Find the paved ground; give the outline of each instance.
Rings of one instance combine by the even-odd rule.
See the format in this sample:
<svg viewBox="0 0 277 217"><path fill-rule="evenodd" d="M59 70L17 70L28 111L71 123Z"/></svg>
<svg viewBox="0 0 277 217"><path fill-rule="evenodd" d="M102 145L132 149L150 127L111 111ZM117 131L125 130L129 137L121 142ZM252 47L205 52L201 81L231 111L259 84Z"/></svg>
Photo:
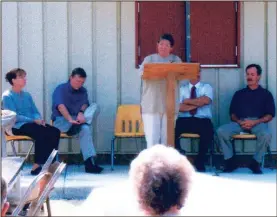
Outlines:
<svg viewBox="0 0 277 217"><path fill-rule="evenodd" d="M230 174L220 174L220 176L213 176L213 172L201 173L196 173L193 188L190 196L185 207L182 211L183 215L198 216L196 215L215 216L276 216L276 170L265 169L263 175L254 175L246 168L242 168ZM85 216L100 215L137 215L136 206L128 180L128 166L117 166L115 171L110 171L109 166L105 166L105 170L103 174L96 175L84 173L84 166L73 165L69 165L56 184L55 189L51 195L52 216L70 216L81 215ZM29 175L30 165L24 168L22 179L23 191L34 178Z"/></svg>

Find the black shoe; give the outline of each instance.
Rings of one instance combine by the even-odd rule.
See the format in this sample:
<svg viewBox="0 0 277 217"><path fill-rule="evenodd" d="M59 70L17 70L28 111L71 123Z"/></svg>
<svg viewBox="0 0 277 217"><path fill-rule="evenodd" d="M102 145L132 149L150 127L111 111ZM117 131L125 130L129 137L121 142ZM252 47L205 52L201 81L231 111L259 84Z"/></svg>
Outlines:
<svg viewBox="0 0 277 217"><path fill-rule="evenodd" d="M226 173L232 172L238 168L238 166L236 162L234 161L234 157L230 157L232 158L225 160L225 167L223 171L223 172L227 172Z"/></svg>
<svg viewBox="0 0 277 217"><path fill-rule="evenodd" d="M25 204L22 210L23 211L27 211L30 205L30 203L26 203L28 204Z"/></svg>
<svg viewBox="0 0 277 217"><path fill-rule="evenodd" d="M73 136L79 133L80 133L81 129L81 125L74 125L74 123L66 133L68 136Z"/></svg>
<svg viewBox="0 0 277 217"><path fill-rule="evenodd" d="M206 172L206 167L205 169L204 161L202 160L198 160L198 158L195 162L195 167L198 172Z"/></svg>
<svg viewBox="0 0 277 217"><path fill-rule="evenodd" d="M41 166L37 167L36 169L32 170L31 171L31 175L37 175L41 172L42 168Z"/></svg>
<svg viewBox="0 0 277 217"><path fill-rule="evenodd" d="M93 173L98 174L102 172L103 170L103 168L95 164L93 164L91 159L89 158L84 162L85 166L85 169L86 173Z"/></svg>
<svg viewBox="0 0 277 217"><path fill-rule="evenodd" d="M263 173L258 162L254 159L252 159L251 162L248 167L254 174L263 174Z"/></svg>

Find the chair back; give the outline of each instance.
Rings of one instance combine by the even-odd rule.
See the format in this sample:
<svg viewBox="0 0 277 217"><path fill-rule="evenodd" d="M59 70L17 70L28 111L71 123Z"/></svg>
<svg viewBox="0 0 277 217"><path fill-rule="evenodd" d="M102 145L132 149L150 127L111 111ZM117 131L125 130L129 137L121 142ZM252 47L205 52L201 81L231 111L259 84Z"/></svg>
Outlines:
<svg viewBox="0 0 277 217"><path fill-rule="evenodd" d="M44 189L43 188L43 184L49 180L49 173L40 173L33 181L30 185L27 190L24 194L16 208L14 210L12 214L12 216L19 216L19 215L23 208L26 204L37 199Z"/></svg>
<svg viewBox="0 0 277 217"><path fill-rule="evenodd" d="M43 204L46 199L49 195L59 177L66 166L66 164L62 162L60 163L58 163L58 162L54 164L52 169L55 169L53 173L50 172L46 172L45 174L51 174L51 178L48 182L48 180L43 183L42 184L43 191L40 191L40 194L38 198L30 204L30 207L28 211L26 216L38 216L38 211L39 213L40 208ZM52 164L49 168L49 171L52 170L51 169Z"/></svg>
<svg viewBox="0 0 277 217"><path fill-rule="evenodd" d="M52 153L50 154L47 160L43 166L41 172L46 172L54 159L58 151L59 150L53 149Z"/></svg>
<svg viewBox="0 0 277 217"><path fill-rule="evenodd" d="M17 207L14 210L11 216L19 216L19 215L23 208L27 203L30 203L28 212L27 212L26 216L37 216L39 210L43 203L50 193L54 186L57 180L64 169L66 165L65 163L58 163L58 162L49 166L49 170L39 174L33 181L29 187L28 188Z"/></svg>
<svg viewBox="0 0 277 217"><path fill-rule="evenodd" d="M137 135L135 134L144 134L143 123L141 116L140 105L120 105L118 108L116 116L115 127L115 134L119 134L124 133Z"/></svg>

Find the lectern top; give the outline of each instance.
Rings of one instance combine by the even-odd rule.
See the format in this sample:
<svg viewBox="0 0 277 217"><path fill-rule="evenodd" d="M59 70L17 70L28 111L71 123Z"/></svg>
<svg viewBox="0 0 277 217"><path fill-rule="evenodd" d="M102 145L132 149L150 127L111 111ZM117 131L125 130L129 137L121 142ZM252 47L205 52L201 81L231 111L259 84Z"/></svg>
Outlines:
<svg viewBox="0 0 277 217"><path fill-rule="evenodd" d="M158 80L166 78L168 75L173 73L176 77L176 80L193 79L197 79L199 75L200 68L200 64L198 63L148 63L144 65L144 70L142 79L147 80Z"/></svg>

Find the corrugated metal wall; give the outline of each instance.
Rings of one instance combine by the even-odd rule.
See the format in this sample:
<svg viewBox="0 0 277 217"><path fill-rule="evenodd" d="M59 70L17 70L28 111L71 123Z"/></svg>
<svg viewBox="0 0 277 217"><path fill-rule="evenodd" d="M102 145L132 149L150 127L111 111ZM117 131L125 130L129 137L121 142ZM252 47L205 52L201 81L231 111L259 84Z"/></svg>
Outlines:
<svg viewBox="0 0 277 217"><path fill-rule="evenodd" d="M93 129L95 145L98 153L109 152L111 139L113 134L114 121L116 110L118 104L138 104L140 100L140 78L135 67L135 11L133 2L50 2L46 3L32 2L3 2L2 10L2 91L10 87L3 79L6 72L10 69L16 67L23 67L28 72L28 83L26 89L32 94L39 109L46 119L50 122L51 108L51 96L54 89L58 84L67 80L72 69L78 66L83 67L89 75L85 85L88 89L90 101L98 103L101 111ZM229 121L228 112L229 104L235 90L242 88L245 84L243 68L248 64L254 62L261 64L264 70L262 84L270 89L276 100L276 58L277 54L276 37L276 16L277 6L275 2L243 2L242 6L241 33L241 69L203 69L203 81L208 82L214 87L215 100L213 106L213 121L216 127ZM122 153L138 152L145 145L139 141L122 142L118 150ZM63 141L60 146L60 152L65 153L79 153L79 143ZM276 117L270 125L273 134L272 149L276 151ZM22 144L19 150L23 152L28 149Z"/></svg>

